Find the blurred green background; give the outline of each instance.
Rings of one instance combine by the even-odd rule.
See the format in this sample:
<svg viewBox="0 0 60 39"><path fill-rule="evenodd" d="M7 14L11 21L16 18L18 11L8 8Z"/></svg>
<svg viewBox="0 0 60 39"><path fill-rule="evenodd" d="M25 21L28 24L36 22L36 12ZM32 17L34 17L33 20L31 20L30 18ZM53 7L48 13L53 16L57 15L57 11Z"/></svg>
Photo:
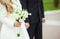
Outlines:
<svg viewBox="0 0 60 39"><path fill-rule="evenodd" d="M54 4L54 0L43 0L44 5L44 9L45 11L52 10L59 10L60 8L60 1L57 8L56 6L55 8Z"/></svg>

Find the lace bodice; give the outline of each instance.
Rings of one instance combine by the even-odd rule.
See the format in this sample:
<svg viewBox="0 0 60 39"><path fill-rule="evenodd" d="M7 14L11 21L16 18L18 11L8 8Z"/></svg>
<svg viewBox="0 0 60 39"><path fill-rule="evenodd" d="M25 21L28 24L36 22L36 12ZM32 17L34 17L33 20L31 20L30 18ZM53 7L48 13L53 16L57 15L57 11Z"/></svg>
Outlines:
<svg viewBox="0 0 60 39"><path fill-rule="evenodd" d="M12 0L13 2L13 8L17 8L22 10L22 6L19 0Z"/></svg>

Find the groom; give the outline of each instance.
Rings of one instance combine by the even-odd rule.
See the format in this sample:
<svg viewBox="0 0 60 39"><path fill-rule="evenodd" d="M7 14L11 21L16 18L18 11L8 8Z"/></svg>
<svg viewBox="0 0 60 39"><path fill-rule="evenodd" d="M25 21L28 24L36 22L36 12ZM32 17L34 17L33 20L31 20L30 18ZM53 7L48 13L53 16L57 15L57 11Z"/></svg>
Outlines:
<svg viewBox="0 0 60 39"><path fill-rule="evenodd" d="M43 4L42 0L20 0L22 5L23 10L24 9L27 9L29 13L33 14L27 18L25 22L26 22L26 25L29 26L28 29L27 28L30 38L31 39L33 39L33 36L35 36L35 39L42 39L42 22L45 22L44 13Z"/></svg>

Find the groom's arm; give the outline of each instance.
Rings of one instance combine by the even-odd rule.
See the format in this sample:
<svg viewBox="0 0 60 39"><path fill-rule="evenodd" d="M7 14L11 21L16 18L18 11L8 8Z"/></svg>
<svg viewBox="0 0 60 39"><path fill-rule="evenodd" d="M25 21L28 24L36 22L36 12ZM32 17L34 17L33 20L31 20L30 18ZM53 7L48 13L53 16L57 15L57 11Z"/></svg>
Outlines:
<svg viewBox="0 0 60 39"><path fill-rule="evenodd" d="M38 2L40 10L42 17L43 19L44 17L44 9L43 4L43 0L38 0Z"/></svg>
<svg viewBox="0 0 60 39"><path fill-rule="evenodd" d="M43 1L44 0L38 0L39 8L41 9L39 9L42 19L42 23L45 23L45 19L44 12Z"/></svg>
<svg viewBox="0 0 60 39"><path fill-rule="evenodd" d="M21 4L23 9L27 9L27 0L20 0Z"/></svg>
<svg viewBox="0 0 60 39"><path fill-rule="evenodd" d="M22 4L22 8L27 10L28 12L28 0L20 0L21 4ZM29 16L25 21L25 22L29 22Z"/></svg>

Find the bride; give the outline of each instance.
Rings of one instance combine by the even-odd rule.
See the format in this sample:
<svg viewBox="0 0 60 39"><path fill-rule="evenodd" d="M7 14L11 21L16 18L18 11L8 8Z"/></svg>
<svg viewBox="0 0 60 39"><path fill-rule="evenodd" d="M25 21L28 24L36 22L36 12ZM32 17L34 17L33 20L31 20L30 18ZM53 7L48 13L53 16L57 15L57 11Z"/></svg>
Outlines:
<svg viewBox="0 0 60 39"><path fill-rule="evenodd" d="M1 38L0 39L29 39L29 36L25 27L25 24L22 20L22 24L21 22L17 22L11 15L13 13L13 9L16 8L16 7L21 9L22 10L21 4L20 4L19 0L0 0L0 22L2 23L1 34ZM19 33L17 37L17 35L18 31ZM18 30L18 28L19 28L19 29ZM18 37L19 36L21 37Z"/></svg>

